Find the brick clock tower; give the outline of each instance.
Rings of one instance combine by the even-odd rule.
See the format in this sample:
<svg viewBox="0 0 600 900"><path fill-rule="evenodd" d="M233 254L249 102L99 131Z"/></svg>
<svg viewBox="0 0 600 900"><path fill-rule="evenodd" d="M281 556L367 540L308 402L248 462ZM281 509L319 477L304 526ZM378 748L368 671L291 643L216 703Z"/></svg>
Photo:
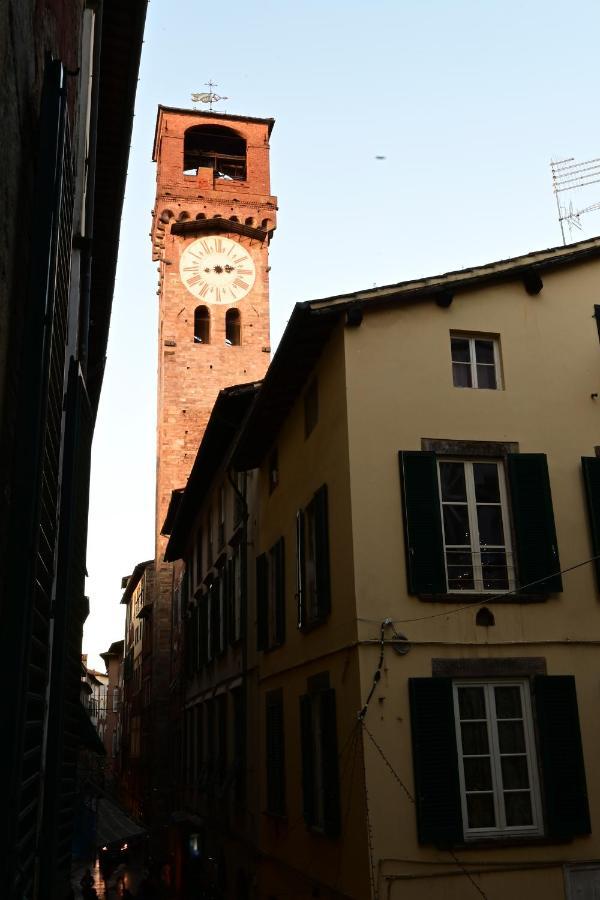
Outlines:
<svg viewBox="0 0 600 900"><path fill-rule="evenodd" d="M153 154L157 167L156 199L152 217L153 258L159 265L158 387L155 556L157 576L152 615L152 646L153 748L151 765L154 769L155 813L159 815L165 789L160 783L168 762L164 755L169 745L168 726L172 567L162 562L167 539L160 534L173 490L185 486L218 392L224 387L262 379L270 360L268 246L276 225L276 198L270 194L269 137L275 120L171 108L159 106Z"/></svg>

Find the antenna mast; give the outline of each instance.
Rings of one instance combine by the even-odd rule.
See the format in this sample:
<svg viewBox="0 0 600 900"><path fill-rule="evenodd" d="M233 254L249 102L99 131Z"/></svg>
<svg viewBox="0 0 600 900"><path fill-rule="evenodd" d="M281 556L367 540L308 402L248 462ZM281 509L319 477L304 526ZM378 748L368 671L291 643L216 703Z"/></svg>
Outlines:
<svg viewBox="0 0 600 900"><path fill-rule="evenodd" d="M553 190L556 200L559 222L564 246L566 242L564 225L565 221L569 229L569 238L574 227L582 231L580 216L593 211L600 210L600 202L596 202L583 208L575 209L570 199L568 208L561 204L559 193L576 190L593 184L600 183L600 158L577 163L573 157L561 160L551 160L551 167Z"/></svg>

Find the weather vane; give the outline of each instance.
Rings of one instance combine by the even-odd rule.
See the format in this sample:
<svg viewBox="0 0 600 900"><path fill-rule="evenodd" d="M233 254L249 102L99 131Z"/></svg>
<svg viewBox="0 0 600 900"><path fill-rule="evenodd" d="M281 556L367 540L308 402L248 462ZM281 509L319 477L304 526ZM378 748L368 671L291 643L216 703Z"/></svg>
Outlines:
<svg viewBox="0 0 600 900"><path fill-rule="evenodd" d="M229 99L228 97L219 95L213 92L213 88L219 85L210 81L205 85L209 88L209 92L192 93L191 98L193 103L202 103L209 104L209 111L213 112L213 103L216 103L220 101Z"/></svg>

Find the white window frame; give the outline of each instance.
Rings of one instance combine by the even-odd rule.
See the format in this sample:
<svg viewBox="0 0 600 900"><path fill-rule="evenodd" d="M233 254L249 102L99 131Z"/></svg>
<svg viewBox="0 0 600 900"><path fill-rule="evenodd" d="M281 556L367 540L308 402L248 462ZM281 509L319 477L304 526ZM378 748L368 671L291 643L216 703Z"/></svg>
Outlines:
<svg viewBox="0 0 600 900"><path fill-rule="evenodd" d="M499 341L498 337L488 334L481 334L465 333L450 331L450 338L451 359L453 386L462 389L495 390L504 390L500 361L500 354ZM483 386L481 388L478 383L476 355L475 350L475 342L478 340L491 342L493 346L494 362L494 368L496 379L496 388L491 388ZM454 381L454 371L453 366L455 361L452 358L452 339L460 339L469 341L469 359L471 375L471 386L461 385L457 385Z"/></svg>
<svg viewBox="0 0 600 900"><path fill-rule="evenodd" d="M455 457L439 457L437 461L438 487L444 551L444 563L447 589L449 593L459 592L464 594L475 593L499 594L513 591L516 586L514 560L511 537L511 525L503 460L485 457L468 459ZM482 552L479 540L479 530L477 516L477 505L486 505L476 501L473 471L473 465L480 463L493 463L497 466L502 521L504 536L504 548L507 563L508 587L504 590L484 588L480 557ZM440 464L447 462L460 463L465 466L465 482L471 544L470 548L473 569L474 585L473 589L450 588L448 570L447 549L463 550L467 552L464 545L446 544L443 510L444 505L454 505L449 501L444 501L442 495L442 482ZM490 553L496 548L501 548L501 545L490 545Z"/></svg>
<svg viewBox="0 0 600 900"><path fill-rule="evenodd" d="M544 834L541 798L529 682L525 679L469 680L453 680L454 713L459 767L459 777L464 838L468 841L484 838L502 838L525 835L530 837ZM462 741L458 696L458 688L465 687L484 687L488 738L492 776L492 783L496 824L494 827L472 828L468 826L467 801L464 771ZM501 756L499 748L494 687L519 687L521 698L522 717L525 739L525 753L527 761L533 825L507 826L502 784Z"/></svg>

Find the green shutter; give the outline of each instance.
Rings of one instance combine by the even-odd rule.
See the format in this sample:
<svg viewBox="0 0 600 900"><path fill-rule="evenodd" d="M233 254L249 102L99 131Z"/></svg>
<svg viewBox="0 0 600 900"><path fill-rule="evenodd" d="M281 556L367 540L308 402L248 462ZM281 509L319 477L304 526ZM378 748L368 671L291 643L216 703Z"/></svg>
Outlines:
<svg viewBox="0 0 600 900"><path fill-rule="evenodd" d="M256 593L257 615L257 650L265 650L268 645L268 563L266 555L264 553L256 558Z"/></svg>
<svg viewBox="0 0 600 900"><path fill-rule="evenodd" d="M453 697L452 678L409 678L413 758L418 837L420 843L447 847L463 840L463 831Z"/></svg>
<svg viewBox="0 0 600 900"><path fill-rule="evenodd" d="M285 548L284 539L282 536L275 546L276 584L275 609L275 620L276 642L279 645L285 641Z"/></svg>
<svg viewBox="0 0 600 900"><path fill-rule="evenodd" d="M315 554L316 584L318 611L318 618L327 617L331 608L330 570L329 557L328 501L326 483L317 490L314 497L315 511Z"/></svg>
<svg viewBox="0 0 600 900"><path fill-rule="evenodd" d="M283 699L281 690L266 693L266 763L267 807L269 812L279 815L284 815L286 806L285 799L285 769Z"/></svg>
<svg viewBox="0 0 600 900"><path fill-rule="evenodd" d="M304 511L298 510L296 517L296 586L297 608L297 624L299 629L303 628L306 623L306 605L304 601L305 572L304 523Z"/></svg>
<svg viewBox="0 0 600 900"><path fill-rule="evenodd" d="M590 834L591 829L575 681L572 676L538 676L534 678L535 711L540 745L540 752L547 836L557 838L569 838L576 835Z"/></svg>
<svg viewBox="0 0 600 900"><path fill-rule="evenodd" d="M437 467L436 455L429 452L401 451L399 455L404 513L406 566L409 594L434 594L447 592Z"/></svg>
<svg viewBox="0 0 600 900"><path fill-rule="evenodd" d="M338 758L337 731L335 689L329 688L320 693L320 717L322 748L322 771L324 832L331 837L339 836L341 828L340 799L340 792Z"/></svg>
<svg viewBox="0 0 600 900"><path fill-rule="evenodd" d="M303 815L306 823L310 826L315 824L315 802L314 751L312 719L312 700L309 694L300 696L300 715L301 737L302 771Z"/></svg>
<svg viewBox="0 0 600 900"><path fill-rule="evenodd" d="M582 465L586 492L587 504L591 535L593 556L600 557L600 458L594 457L582 457ZM597 558L594 563L596 572L597 585L600 590L600 558Z"/></svg>
<svg viewBox="0 0 600 900"><path fill-rule="evenodd" d="M518 582L524 591L559 592L563 590L548 471L546 454L527 453L523 454L508 454L507 459L514 531ZM525 586L534 582L541 582L529 588Z"/></svg>

